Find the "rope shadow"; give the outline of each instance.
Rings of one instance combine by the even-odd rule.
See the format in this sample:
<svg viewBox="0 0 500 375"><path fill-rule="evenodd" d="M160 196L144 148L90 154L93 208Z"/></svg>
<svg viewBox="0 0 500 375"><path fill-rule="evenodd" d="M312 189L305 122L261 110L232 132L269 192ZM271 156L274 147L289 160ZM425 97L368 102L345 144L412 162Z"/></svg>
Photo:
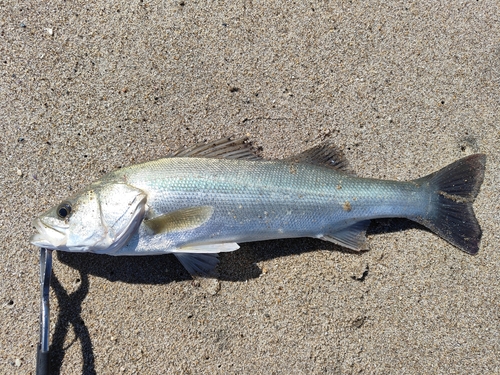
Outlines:
<svg viewBox="0 0 500 375"><path fill-rule="evenodd" d="M87 375L96 375L93 348L89 332L81 316L82 309L81 306L83 301L87 295L89 290L89 280L88 275L80 271L80 284L78 288L75 292L68 294L57 278L55 274L52 274L51 282L51 286L55 293L59 307L59 311L54 332L50 346L51 374L57 375L61 374L61 368L67 347L63 346L66 337L71 325L76 338L69 346L73 345L76 341L80 341L83 361L82 368L82 374Z"/></svg>

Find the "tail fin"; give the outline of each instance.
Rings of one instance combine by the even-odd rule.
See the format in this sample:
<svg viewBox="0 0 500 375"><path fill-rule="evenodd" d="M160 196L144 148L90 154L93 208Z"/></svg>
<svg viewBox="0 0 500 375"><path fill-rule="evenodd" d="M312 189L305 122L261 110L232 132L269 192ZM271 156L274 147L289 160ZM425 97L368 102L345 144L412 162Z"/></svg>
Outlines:
<svg viewBox="0 0 500 375"><path fill-rule="evenodd" d="M470 254L476 254L479 248L482 232L474 213L472 204L478 194L483 181L486 162L486 154L474 154L459 160L447 166L436 172L414 181L423 186L427 185L431 196L427 217L414 219L460 249Z"/></svg>

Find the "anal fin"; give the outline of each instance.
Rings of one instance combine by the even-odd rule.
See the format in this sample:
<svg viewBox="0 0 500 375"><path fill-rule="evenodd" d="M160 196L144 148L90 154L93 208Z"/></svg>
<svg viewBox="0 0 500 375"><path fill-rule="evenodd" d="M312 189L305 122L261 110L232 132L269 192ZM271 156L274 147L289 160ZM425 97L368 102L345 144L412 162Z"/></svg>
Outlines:
<svg viewBox="0 0 500 375"><path fill-rule="evenodd" d="M332 242L339 245L356 251L367 250L368 248L368 244L366 240L366 231L370 224L371 220L365 220L356 223L348 227L342 229L338 231L324 235L318 238L327 241Z"/></svg>

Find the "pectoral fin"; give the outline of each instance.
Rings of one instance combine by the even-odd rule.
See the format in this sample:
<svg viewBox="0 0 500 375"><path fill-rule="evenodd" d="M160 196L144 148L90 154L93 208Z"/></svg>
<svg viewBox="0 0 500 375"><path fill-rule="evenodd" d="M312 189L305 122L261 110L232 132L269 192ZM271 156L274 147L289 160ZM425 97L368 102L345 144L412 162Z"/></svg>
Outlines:
<svg viewBox="0 0 500 375"><path fill-rule="evenodd" d="M348 227L332 233L319 237L320 239L332 242L356 251L367 250L368 246L366 239L366 230L370 224L370 220L364 220L356 223Z"/></svg>
<svg viewBox="0 0 500 375"><path fill-rule="evenodd" d="M144 221L144 224L152 230L156 234L168 233L188 230L197 228L207 222L211 217L214 211L213 206L199 206L195 207L191 207L164 214Z"/></svg>

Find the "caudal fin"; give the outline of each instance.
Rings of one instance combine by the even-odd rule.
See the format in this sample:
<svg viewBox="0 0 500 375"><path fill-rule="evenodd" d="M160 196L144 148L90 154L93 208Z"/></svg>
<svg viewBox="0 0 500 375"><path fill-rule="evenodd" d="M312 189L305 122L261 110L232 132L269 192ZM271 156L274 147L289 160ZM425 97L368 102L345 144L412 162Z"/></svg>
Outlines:
<svg viewBox="0 0 500 375"><path fill-rule="evenodd" d="M483 181L486 162L486 154L474 154L459 160L434 173L414 181L423 186L427 185L431 195L430 208L427 216L423 218L417 218L416 221L424 225L443 238L460 249L470 254L476 254L479 248L482 232L474 213L472 204L478 194Z"/></svg>

